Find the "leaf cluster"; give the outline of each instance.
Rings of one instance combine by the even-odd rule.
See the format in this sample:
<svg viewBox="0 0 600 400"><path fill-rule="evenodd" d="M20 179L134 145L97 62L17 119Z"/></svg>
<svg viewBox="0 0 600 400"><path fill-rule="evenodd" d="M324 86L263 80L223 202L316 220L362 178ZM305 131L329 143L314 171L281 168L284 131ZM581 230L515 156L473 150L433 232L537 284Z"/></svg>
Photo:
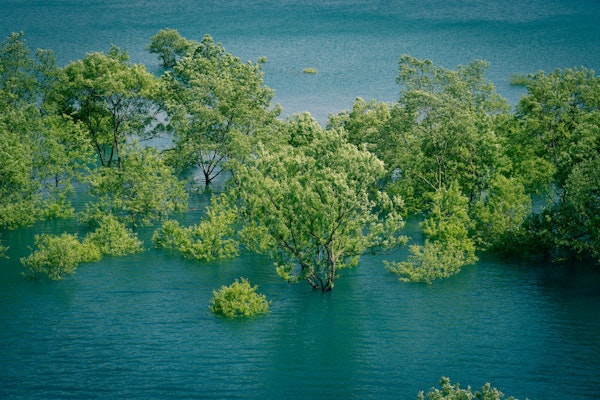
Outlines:
<svg viewBox="0 0 600 400"><path fill-rule="evenodd" d="M187 258L204 261L209 261L234 257L239 254L239 243L235 239L233 225L237 218L236 209L229 204L224 197L217 198L213 197L211 204L206 210L204 217L199 224L188 227L182 227L177 221L171 220L165 221L160 228L155 231L152 240L156 247L161 248L175 249L179 251Z"/></svg>
<svg viewBox="0 0 600 400"><path fill-rule="evenodd" d="M486 383L479 391L473 392L471 388L462 389L458 383L452 385L448 377L442 377L439 384L441 388L433 388L426 394L421 391L416 398L419 400L469 400L473 399L482 400L518 400L511 396L507 398L498 389L491 387L490 383Z"/></svg>
<svg viewBox="0 0 600 400"><path fill-rule="evenodd" d="M210 308L214 313L230 318L249 317L265 313L269 310L270 302L266 300L266 296L262 294L257 293L258 286L251 286L247 278L242 278L239 280L235 278L235 282L228 286L222 286L219 291L214 290Z"/></svg>

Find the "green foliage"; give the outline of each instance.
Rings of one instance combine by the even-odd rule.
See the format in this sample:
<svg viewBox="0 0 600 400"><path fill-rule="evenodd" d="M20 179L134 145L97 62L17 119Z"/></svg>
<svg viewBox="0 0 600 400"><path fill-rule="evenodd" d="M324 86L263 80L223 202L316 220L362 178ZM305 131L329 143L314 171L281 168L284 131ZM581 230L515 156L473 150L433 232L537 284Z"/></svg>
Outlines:
<svg viewBox="0 0 600 400"><path fill-rule="evenodd" d="M152 242L156 248L175 249L182 251L191 245L191 235L189 229L180 225L178 221L172 220L165 220L160 227L154 233L152 237Z"/></svg>
<svg viewBox="0 0 600 400"><path fill-rule="evenodd" d="M130 231L112 215L108 214L103 216L94 232L87 235L83 243L93 245L104 255L126 255L142 251L142 244L133 232Z"/></svg>
<svg viewBox="0 0 600 400"><path fill-rule="evenodd" d="M473 224L468 214L468 199L461 194L456 185L452 185L449 190L441 189L434 194L432 208L428 216L421 224L427 238L424 245L414 245L410 247L411 254L406 262L386 263L387 269L396 274L403 281L431 283L435 280L449 277L459 272L464 265L473 264L478 260L475 254L475 241L469 237L469 228Z"/></svg>
<svg viewBox="0 0 600 400"><path fill-rule="evenodd" d="M598 216L598 170L600 155L600 78L591 70L581 68L556 70L548 74L540 72L528 76L525 82L528 94L522 97L518 105L513 126L507 144L508 150L514 160L516 172L532 187L543 187L547 195L547 204L541 215L530 216L527 233L534 250L540 250L559 258L570 256L599 258L600 238ZM531 179L531 171L538 171L539 179Z"/></svg>
<svg viewBox="0 0 600 400"><path fill-rule="evenodd" d="M233 237L234 233L233 224L237 217L237 211L222 197L212 199L211 205L207 207L205 215L198 225L194 225L190 227L181 227L177 221L165 221L162 226L153 235L153 242L155 247L177 249L187 258L205 261L235 257L239 254L239 244Z"/></svg>
<svg viewBox="0 0 600 400"><path fill-rule="evenodd" d="M475 223L475 236L478 243L483 249L515 249L523 246L518 241L524 236L523 226L528 216L532 211L532 198L526 194L525 187L515 178L509 178L499 175L492 181L488 192L478 200L474 207Z"/></svg>
<svg viewBox="0 0 600 400"><path fill-rule="evenodd" d="M228 286L222 286L219 291L213 291L213 297L211 301L210 309L215 313L229 318L246 317L254 316L260 314L265 313L269 310L270 302L266 300L266 296L255 292L259 288L256 286L252 287L246 278L241 278L241 280L236 279L235 282Z"/></svg>
<svg viewBox="0 0 600 400"><path fill-rule="evenodd" d="M305 74L311 74L313 75L318 73L317 69L308 67L306 68L304 68L302 72Z"/></svg>
<svg viewBox="0 0 600 400"><path fill-rule="evenodd" d="M0 45L0 228L12 228L31 223L40 218L68 215L72 212L67 197L72 191L72 183L81 173L89 158L85 143L81 142L80 130L70 119L60 115L48 114L46 101L60 73L51 52L38 50L33 57L21 33L13 33Z"/></svg>
<svg viewBox="0 0 600 400"><path fill-rule="evenodd" d="M163 97L176 137L176 144L171 156L174 165L185 167L198 167L202 171L207 185L226 169L225 162L233 158L241 159L248 156L251 148L252 138L258 131L263 130L275 122L275 118L279 113L279 108L270 109L270 102L274 94L273 90L264 85L262 63L245 63L225 50L223 46L214 42L207 34L188 56L179 60L171 71L166 72L163 78L164 88Z"/></svg>
<svg viewBox="0 0 600 400"><path fill-rule="evenodd" d="M75 235L64 233L61 235L52 235L44 234L35 236L35 246L38 248L32 252L28 257L21 258L21 262L28 270L25 275L33 279L38 279L42 273L52 280L60 280L66 275L70 275L74 273L76 269L81 262L89 262L99 260L101 256L98 248L91 243L80 243Z"/></svg>
<svg viewBox="0 0 600 400"><path fill-rule="evenodd" d="M484 76L488 66L484 61L474 61L455 70L449 70L436 66L430 60L419 60L409 56L401 56L397 82L403 86L399 103L402 109L398 112L402 127L398 133L402 136L391 143L399 143L397 164L402 174L397 183L402 194L406 192L412 194L406 199L417 203L409 205L418 211L427 205L421 202L429 194L456 182L470 202L475 201L486 188L486 182L500 170L504 168L505 163L498 138L495 133L496 120L509 110L507 102L495 92L493 85Z"/></svg>
<svg viewBox="0 0 600 400"><path fill-rule="evenodd" d="M124 222L134 230L139 226L146 226L158 219L164 218L173 212L184 209L187 204L187 196L182 183L175 177L172 168L166 165L158 152L151 148L140 148L136 146L129 146L122 161L121 168L104 167L96 168L89 177L90 192L97 201L88 205L83 219L92 221L106 214L114 215Z"/></svg>
<svg viewBox="0 0 600 400"><path fill-rule="evenodd" d="M159 81L141 65L132 65L126 52L114 46L106 53L89 53L81 60L70 63L64 69L64 73L55 101L60 112L70 116L76 121L80 122L85 129L91 145L103 167L121 166L124 146L131 138L152 136L161 126L158 122L157 116L159 109L156 103L159 87Z"/></svg>
<svg viewBox="0 0 600 400"><path fill-rule="evenodd" d="M157 54L163 67L168 68L174 67L179 59L195 48L199 44L195 42L187 40L181 36L177 30L166 28L161 30L151 38L151 40L146 49L149 53Z"/></svg>
<svg viewBox="0 0 600 400"><path fill-rule="evenodd" d="M245 225L242 235L250 249L268 251L275 260L278 273L288 280L306 279L310 285L324 291L332 289L339 269L356 265L361 254L369 249L390 248L404 241L397 235L403 226L400 210L402 203L400 199L392 199L378 189L378 182L384 173L383 163L372 154L347 142L343 129L324 130L308 115L301 115L287 121L282 128L282 135L287 138L287 143L273 143L268 147L259 147L255 158L247 164L239 165L234 171L241 202L241 211Z"/></svg>
<svg viewBox="0 0 600 400"><path fill-rule="evenodd" d="M490 383L486 383L480 390L473 393L471 388L464 389L460 388L460 384L451 385L450 378L442 377L440 381L440 389L436 388L432 388L426 395L421 391L416 398L419 400L469 400L473 399L482 400L501 400L505 399L504 394L495 388L491 387ZM509 397L505 400L518 400L512 397Z"/></svg>

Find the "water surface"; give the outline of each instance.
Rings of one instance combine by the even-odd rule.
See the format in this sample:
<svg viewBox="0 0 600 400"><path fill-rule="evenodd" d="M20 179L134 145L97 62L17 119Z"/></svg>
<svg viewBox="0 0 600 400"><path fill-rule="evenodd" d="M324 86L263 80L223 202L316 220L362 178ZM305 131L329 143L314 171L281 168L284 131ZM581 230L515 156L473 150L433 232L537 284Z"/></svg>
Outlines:
<svg viewBox="0 0 600 400"><path fill-rule="evenodd" d="M476 388L488 381L508 394L524 399L588 399L600 397L600 271L575 264L557 266L538 261L525 263L483 256L479 263L451 279L428 286L402 283L384 270L380 257L364 257L357 269L344 271L332 293L312 292L306 283L288 285L277 278L267 258L246 254L237 259L205 264L184 260L176 254L150 249L135 256L110 258L81 266L75 275L58 282L23 280L19 258L28 255L34 234L72 232L81 229L70 221L44 223L2 234L10 248L8 260L0 260L0 399L179 398L414 399L418 391L430 388L443 375ZM186 37L198 40L207 32L244 60L266 55L265 80L273 89L286 114L307 110L323 122L329 113L349 108L355 96L391 101L397 98L396 71L399 55L406 53L451 68L477 58L490 61L489 77L514 105L521 92L508 85L509 75L583 65L597 70L600 65L600 3L594 0L558 1L363 1L341 0L295 2L283 0L246 1L140 0L4 0L0 5L0 35L23 29L30 46L54 49L61 65L82 57L87 51L105 51L113 43L129 51L133 60L158 71L157 61L143 50L150 37L163 27L177 28ZM273 301L270 313L251 321L229 321L215 317L208 309L213 290L244 275ZM301 74L305 66L317 68L317 75ZM187 216L187 224L197 221L198 210ZM406 251L386 256L401 260ZM197 210L206 199L192 203Z"/></svg>

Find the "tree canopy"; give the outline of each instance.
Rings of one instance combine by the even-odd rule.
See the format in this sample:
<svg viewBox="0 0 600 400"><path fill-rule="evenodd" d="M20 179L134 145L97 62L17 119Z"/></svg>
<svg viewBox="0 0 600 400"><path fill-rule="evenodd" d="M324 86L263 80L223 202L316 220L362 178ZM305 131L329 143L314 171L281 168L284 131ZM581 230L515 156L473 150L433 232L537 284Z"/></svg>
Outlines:
<svg viewBox="0 0 600 400"><path fill-rule="evenodd" d="M264 145L259 148L255 158L246 164L238 165L234 172L241 200L241 211L246 225L243 233L249 246L259 250L266 250L275 258L278 274L287 280L306 279L312 287L325 291L333 289L338 270L356 265L361 254L370 248L391 247L403 240L397 234L403 225L400 213L401 199L389 197L378 188L378 180L384 173L383 163L371 153L348 142L342 129L323 130L309 115L300 115L287 121L283 128L286 141L268 147Z"/></svg>
<svg viewBox="0 0 600 400"><path fill-rule="evenodd" d="M158 57L163 67L160 78L130 61L128 53L114 46L105 53L93 52L60 68L50 50L30 51L22 33L11 33L0 46L0 232L47 218L78 216L92 230L81 242L74 236L38 236L33 254L22 261L33 274L59 278L73 272L83 245L95 247L101 254L121 254L141 249L134 230L163 221L154 236L155 246L178 249L188 258L205 261L236 255L248 249L271 254L278 274L289 281L307 280L312 287L325 291L333 289L340 269L356 265L363 252L402 245L403 214L422 215L423 242L412 244L407 259L391 260L386 266L403 280L428 282L457 273L462 266L474 263L480 250L550 255L555 260L575 257L600 263L600 78L584 67L529 74L513 80L527 89L513 111L485 77L488 63L478 60L452 70L403 54L398 65L399 98L396 102L357 99L350 110L332 116L324 127L306 113L279 119L280 108L271 104L275 92L264 83L263 60L243 62L206 34L199 42L182 37L175 29L163 29L151 38L147 50ZM216 196L195 225L183 226L168 217L186 208L189 190L182 178L199 172L207 186L219 176L225 182L222 196ZM75 214L71 201L76 186L87 192L85 205ZM7 251L0 244L0 257Z"/></svg>

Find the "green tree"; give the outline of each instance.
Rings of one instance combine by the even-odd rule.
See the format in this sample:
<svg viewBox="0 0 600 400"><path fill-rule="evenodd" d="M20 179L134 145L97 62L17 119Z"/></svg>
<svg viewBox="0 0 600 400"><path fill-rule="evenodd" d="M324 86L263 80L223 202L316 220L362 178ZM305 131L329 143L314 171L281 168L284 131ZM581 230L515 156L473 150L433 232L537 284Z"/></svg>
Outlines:
<svg viewBox="0 0 600 400"><path fill-rule="evenodd" d="M72 182L79 178L89 160L89 153L86 149L87 144L81 134L81 129L67 117L53 113L46 102L60 75L60 71L51 52L39 50L32 56L22 33L13 33L5 40L0 49L0 228L11 228L30 223L39 218L69 214L72 210L66 197L72 192Z"/></svg>
<svg viewBox="0 0 600 400"><path fill-rule="evenodd" d="M135 234L126 228L117 218L110 214L105 214L100 220L97 228L86 236L83 242L84 245L91 245L97 248L102 255L126 255L136 253L142 251L142 244Z"/></svg>
<svg viewBox="0 0 600 400"><path fill-rule="evenodd" d="M431 283L435 280L449 277L459 272L464 265L472 264L477 262L475 242L468 234L473 223L468 213L468 199L462 194L456 185L451 185L449 189L440 189L433 196L432 207L426 219L421 223L426 239L424 245L414 245L410 246L411 255L407 261L391 263L386 263L388 270L396 274L403 281Z"/></svg>
<svg viewBox="0 0 600 400"><path fill-rule="evenodd" d="M521 249L524 234L525 236L524 225L532 210L532 201L523 184L516 178L507 178L502 175L498 175L492 179L487 192L477 202L474 207L475 237L479 245L485 249L493 249L503 251Z"/></svg>
<svg viewBox="0 0 600 400"><path fill-rule="evenodd" d="M271 108L270 103L274 92L263 83L262 63L245 63L225 50L223 46L214 42L208 34L186 56L177 62L172 71L167 71L163 77L165 88L164 99L176 137L176 144L171 156L175 164L182 166L198 166L202 172L206 186L225 170L224 165L227 160L233 158L242 158L248 155L251 149L251 137L275 122L275 118L279 113L279 108Z"/></svg>
<svg viewBox="0 0 600 400"><path fill-rule="evenodd" d="M102 166L109 167L113 166L122 167L123 153L126 143L133 138L146 138L153 135L160 125L157 117L160 110L156 101L159 88L159 81L146 71L144 66L131 64L127 53L114 46L106 53L89 53L81 60L70 63L64 69L64 77L58 94L55 99L61 107L60 111L70 116L85 127L90 142Z"/></svg>
<svg viewBox="0 0 600 400"><path fill-rule="evenodd" d="M397 154L402 158L397 161L401 171L401 178L398 182L402 192L413 193L410 199L416 202L414 209L426 207L422 202L425 194L449 187L451 183L457 182L470 203L475 202L484 190L489 179L504 168L499 139L495 133L496 119L508 111L508 103L496 93L493 86L484 76L489 64L482 61L474 61L455 70L450 70L436 66L430 60L420 60L404 55L399 62L399 73L397 81L402 87L399 103L402 109L400 121L405 125L408 118L409 127L397 131L402 138L395 141L402 147Z"/></svg>
<svg viewBox="0 0 600 400"><path fill-rule="evenodd" d="M509 132L511 139L508 143L518 175L531 188L542 188L547 195L545 208L541 213L530 218L528 236L533 237L531 241L538 249L547 253L553 253L559 258L572 255L598 258L599 239L597 211L598 163L600 156L600 80L591 69L579 68L573 69L556 70L548 74L541 72L524 77L521 81L527 89L527 95L522 97L517 107L514 124ZM531 170L538 172L532 176Z"/></svg>
<svg viewBox="0 0 600 400"><path fill-rule="evenodd" d="M184 184L177 179L171 167L167 166L157 150L150 148L139 148L133 144L122 150L124 154L120 169L104 167L94 170L89 177L90 193L95 198L94 202L87 205L84 218L90 221L100 220L106 214L114 215L134 230L141 226L146 226L158 219L166 218L170 213L184 209L187 204L187 194L184 189Z"/></svg>
<svg viewBox="0 0 600 400"><path fill-rule="evenodd" d="M288 138L286 143L259 147L256 156L246 164L239 164L234 172L241 200L241 211L245 224L243 235L248 246L255 250L269 252L275 259L278 274L288 280L306 279L312 287L325 291L333 289L338 270L356 265L361 254L370 249L394 246L403 240L397 234L403 225L399 211L400 199L391 199L378 189L378 181L384 174L384 164L372 154L347 142L344 131L340 129L324 130L307 114L291 118L284 126L283 135Z"/></svg>
<svg viewBox="0 0 600 400"><path fill-rule="evenodd" d="M176 29L164 28L151 38L150 42L145 49L152 54L157 54L160 61L163 67L168 68L174 67L179 59L198 46L199 43L183 38Z"/></svg>

